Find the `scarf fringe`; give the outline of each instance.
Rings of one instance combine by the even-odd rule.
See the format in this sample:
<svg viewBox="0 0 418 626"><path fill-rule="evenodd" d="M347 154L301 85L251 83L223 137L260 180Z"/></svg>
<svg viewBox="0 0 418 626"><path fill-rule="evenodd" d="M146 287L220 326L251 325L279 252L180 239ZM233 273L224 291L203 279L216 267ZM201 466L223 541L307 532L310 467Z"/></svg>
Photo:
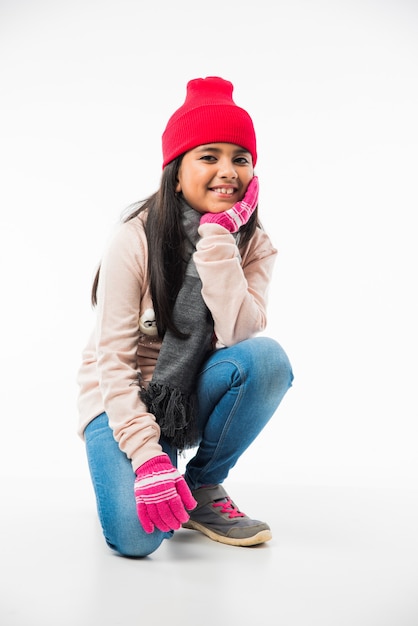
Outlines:
<svg viewBox="0 0 418 626"><path fill-rule="evenodd" d="M193 394L187 394L177 388L170 387L169 385L150 381L147 389L141 389L139 393L141 399L147 407L149 412L155 416L161 430L162 435L168 439L170 443L180 451L196 446L198 443L198 435L195 416L195 398Z"/></svg>

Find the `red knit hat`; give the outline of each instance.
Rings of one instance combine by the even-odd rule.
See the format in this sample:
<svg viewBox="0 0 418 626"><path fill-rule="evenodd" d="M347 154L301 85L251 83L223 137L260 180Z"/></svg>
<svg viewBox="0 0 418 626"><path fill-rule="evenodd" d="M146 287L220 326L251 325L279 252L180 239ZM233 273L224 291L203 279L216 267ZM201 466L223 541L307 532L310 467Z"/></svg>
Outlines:
<svg viewBox="0 0 418 626"><path fill-rule="evenodd" d="M246 111L236 105L232 98L233 86L231 82L218 77L196 78L188 82L185 102L170 118L162 136L163 168L176 157L200 145L214 142L231 143L241 146L251 154L255 166L257 158L255 133L252 120Z"/></svg>

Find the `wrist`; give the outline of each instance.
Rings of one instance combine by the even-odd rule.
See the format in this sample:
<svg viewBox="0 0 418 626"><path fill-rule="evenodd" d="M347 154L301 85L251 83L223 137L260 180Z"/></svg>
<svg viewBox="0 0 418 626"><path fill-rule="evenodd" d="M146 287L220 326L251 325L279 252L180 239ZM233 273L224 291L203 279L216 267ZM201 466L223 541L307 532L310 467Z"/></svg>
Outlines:
<svg viewBox="0 0 418 626"><path fill-rule="evenodd" d="M172 466L169 456L165 453L153 457L146 461L135 470L135 473L137 476L146 473L151 472L154 470L161 468L161 466Z"/></svg>

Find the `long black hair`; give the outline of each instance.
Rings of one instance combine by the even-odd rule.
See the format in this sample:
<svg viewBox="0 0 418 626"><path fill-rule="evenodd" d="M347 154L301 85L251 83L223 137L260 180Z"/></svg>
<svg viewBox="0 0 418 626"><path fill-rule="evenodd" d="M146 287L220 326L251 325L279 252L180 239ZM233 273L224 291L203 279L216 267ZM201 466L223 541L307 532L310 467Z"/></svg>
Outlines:
<svg viewBox="0 0 418 626"><path fill-rule="evenodd" d="M176 192L178 170L182 160L183 154L168 164L163 170L159 190L143 201L134 204L131 210L121 222L127 222L146 210L145 230L148 247L148 270L151 295L156 318L157 329L161 338L168 329L178 336L182 336L176 328L172 318L172 313L175 301L184 279L185 264L184 245L185 236L182 223L181 202L181 195ZM250 240L259 224L258 219L258 210L256 209L247 223L240 230L240 248L245 247ZM91 301L94 307L97 303L97 290L100 274L100 265L92 284Z"/></svg>

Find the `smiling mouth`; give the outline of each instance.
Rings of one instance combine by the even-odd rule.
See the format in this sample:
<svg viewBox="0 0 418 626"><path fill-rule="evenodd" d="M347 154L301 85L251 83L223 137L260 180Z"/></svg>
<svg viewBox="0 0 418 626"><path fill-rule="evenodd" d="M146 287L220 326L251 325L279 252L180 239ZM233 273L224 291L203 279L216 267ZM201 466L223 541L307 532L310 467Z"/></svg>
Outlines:
<svg viewBox="0 0 418 626"><path fill-rule="evenodd" d="M212 191L223 194L228 195L232 195L235 191L235 189L233 188L227 188L220 187L216 188L212 188Z"/></svg>

